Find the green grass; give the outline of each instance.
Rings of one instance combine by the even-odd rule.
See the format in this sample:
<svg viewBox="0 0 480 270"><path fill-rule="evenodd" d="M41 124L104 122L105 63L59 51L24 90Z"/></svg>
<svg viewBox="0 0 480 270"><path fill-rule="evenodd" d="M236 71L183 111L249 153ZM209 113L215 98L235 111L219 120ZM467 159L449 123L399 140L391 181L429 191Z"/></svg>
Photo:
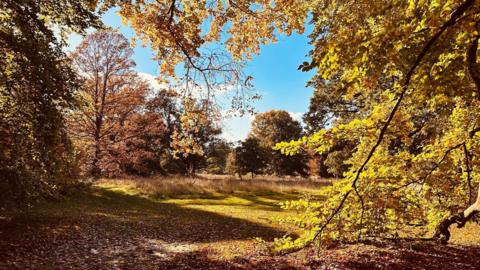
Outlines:
<svg viewBox="0 0 480 270"><path fill-rule="evenodd" d="M272 180L261 178L242 180L226 177L217 179L201 177L193 178L175 176L173 177L132 178L108 179L102 179L97 181L97 185L104 187L111 188L123 186L144 192L148 194L152 197L165 198L178 198L182 196L206 196L222 194L230 194L242 192L258 195L259 194L267 195L270 194L290 194L315 191L331 183L329 180L321 179L317 180L299 179L280 179Z"/></svg>
<svg viewBox="0 0 480 270"><path fill-rule="evenodd" d="M181 215L182 210L188 209L199 210L198 215L192 217L192 222L203 219L203 213L207 212L219 216L226 217L226 219L219 219L221 222L230 223L230 219L236 220L235 224L257 224L275 231L275 237L279 237L286 233L292 234L299 233L298 228L278 223L276 219L292 214L280 208L280 203L289 200L294 200L301 197L302 193L268 192L262 191L252 192L240 191L224 194L216 192L205 194L178 195L171 198L165 198L151 197L143 191L129 185L115 184L101 184L96 187L101 189L125 195L143 197L151 201L167 205L173 205L177 207L170 214L173 216ZM236 230L235 225L231 226L227 226L227 231L218 231L217 233L225 234L225 237L221 237L214 243L202 243L197 246L201 249L207 249L223 259L227 259L237 256L246 255L255 251L256 247L255 237L262 237L262 235L258 235L253 231L249 232L247 231L240 233L249 236L243 239L230 239L229 234ZM239 228L247 230L249 226ZM274 237L268 237L270 241Z"/></svg>
<svg viewBox="0 0 480 270"><path fill-rule="evenodd" d="M33 260L37 269L66 268L75 268L86 265L100 269L110 269L119 264L124 269L137 268L140 264L146 269L165 268L177 258L183 263L191 261L194 254L205 254L205 258L194 257L203 262L232 260L236 257L241 258L248 258L260 251L257 242L253 239L257 237L270 241L286 234L294 235L302 232L298 229L276 222L276 218L288 216L294 214L280 208L279 202L301 198L302 193L295 191L288 192L270 191L264 189L221 192L213 190L198 194L185 194L169 193L169 196L157 196L153 193L129 182L110 182L101 182L87 190L81 191L62 201L46 202L24 213L5 213L0 215L0 269L10 269L14 260L17 268L27 268ZM471 222L465 229L453 229L451 244L447 247L425 247L421 256L413 250L409 256L419 256L424 259L430 258L429 250L433 250L434 256L444 256L442 252L456 252L462 257L479 246L480 226ZM370 246L360 244L341 248L331 252L331 258L347 258L357 264L360 260L357 256L371 256L372 260L381 260L381 254L388 253L401 259L401 252L406 252L408 244L397 246L398 254L390 248ZM314 193L319 189L312 189L308 191ZM342 252L350 255L345 257Z"/></svg>

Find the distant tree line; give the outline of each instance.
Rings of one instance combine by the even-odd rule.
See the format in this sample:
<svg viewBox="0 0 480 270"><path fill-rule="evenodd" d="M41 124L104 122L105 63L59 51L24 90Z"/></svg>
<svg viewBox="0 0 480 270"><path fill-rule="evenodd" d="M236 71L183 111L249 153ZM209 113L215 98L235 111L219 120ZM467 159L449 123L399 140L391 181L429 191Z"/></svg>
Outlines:
<svg viewBox="0 0 480 270"><path fill-rule="evenodd" d="M134 70L135 64L132 59L133 51L125 37L115 31L103 30L87 36L71 55L73 65L83 82L76 98L82 105L67 116L69 132L78 153L81 174L94 177L105 176L110 177L128 174L145 176L170 173L192 175L200 171L217 174L249 175L264 174L305 176L312 175L340 177L347 168L342 162L351 154L351 144L346 142L332 148L330 152L321 156L304 153L291 156L284 155L273 148L277 143L299 139L306 134L300 122L292 118L288 112L283 110L274 110L256 115L247 139L236 143L229 143L219 137L222 131L219 125L222 116L215 110L205 108L207 101L190 96L182 96L174 89L164 89L155 91ZM314 113L319 107L315 95L310 110L306 115L307 130L314 130L320 121L317 120L319 114Z"/></svg>
<svg viewBox="0 0 480 270"><path fill-rule="evenodd" d="M308 135L310 131L318 130L324 127L315 115L317 111L324 108L317 105L318 92L315 92L309 110L304 116L305 127L298 121L292 118L288 112L283 110L274 110L263 113L257 114L252 123L252 128L248 136L244 141L238 142L236 147L228 154L226 165L226 172L230 174L236 174L240 176L244 174L251 174L252 177L257 174L266 174L282 176L286 175L295 176L317 176L326 178L337 177L341 177L350 167L342 162L350 157L354 149L355 145L354 141L346 141L339 143L328 152L321 155L315 153L307 152L298 153L292 156L282 154L274 148L277 143L296 140L304 136Z"/></svg>

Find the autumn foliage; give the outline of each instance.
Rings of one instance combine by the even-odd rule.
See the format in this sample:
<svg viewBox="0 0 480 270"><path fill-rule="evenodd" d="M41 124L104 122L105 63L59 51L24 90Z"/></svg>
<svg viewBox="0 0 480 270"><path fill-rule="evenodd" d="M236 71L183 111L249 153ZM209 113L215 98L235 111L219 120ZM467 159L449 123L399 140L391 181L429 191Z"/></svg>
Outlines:
<svg viewBox="0 0 480 270"><path fill-rule="evenodd" d="M12 200L24 202L32 198L37 198L45 194L55 194L76 179L75 169L76 157L66 131L65 112L76 108L74 96L80 86L75 70L71 67L63 50L62 41L57 39L45 17L56 23L59 32L74 31L82 33L88 28L98 26L99 22L90 1L7 1L0 2L0 179L0 191L2 195L2 202Z"/></svg>
<svg viewBox="0 0 480 270"><path fill-rule="evenodd" d="M421 236L437 227L434 238L446 243L449 238L448 226L455 223L462 227L478 209L475 187L478 183L476 157L478 150L478 66L477 59L479 6L475 1L433 1L428 3L420 1L356 1L312 6L315 29L311 39L316 48L312 51L312 61L303 64L300 68L306 70L318 67L318 73L311 82L317 87L314 107L322 106L322 110L307 117L321 123L330 118L330 127L324 126L311 135L294 142L286 142L276 146L288 155L306 148L325 155L340 142L349 140L354 146L344 163L351 167L343 174L345 178L324 191L325 202L305 201L286 203L285 208L303 209L304 213L294 222L310 229L298 240L284 239L278 243L289 251L307 244L325 244L340 240L354 240L376 236L395 237L399 231Z"/></svg>
<svg viewBox="0 0 480 270"><path fill-rule="evenodd" d="M82 149L87 159L88 171L93 175L105 174L109 175L117 173L129 165L123 160L133 160L130 166L135 167L137 156L146 154L137 152L138 148L131 149L133 145L140 144L140 136L150 129L157 128L157 132L161 132L162 122L153 115L140 112L145 102L145 97L150 91L147 82L143 81L133 69L135 64L131 59L133 52L128 41L120 34L110 31L100 31L86 37L71 56L75 67L84 80L82 90L78 93L79 101L82 105L79 110L72 113L70 124L72 136L76 137L76 142Z"/></svg>

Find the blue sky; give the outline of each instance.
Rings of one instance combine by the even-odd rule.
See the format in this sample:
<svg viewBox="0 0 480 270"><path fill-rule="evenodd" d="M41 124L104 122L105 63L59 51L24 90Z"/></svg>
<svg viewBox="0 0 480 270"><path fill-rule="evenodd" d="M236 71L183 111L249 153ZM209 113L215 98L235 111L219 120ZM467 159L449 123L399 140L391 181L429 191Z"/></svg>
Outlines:
<svg viewBox="0 0 480 270"><path fill-rule="evenodd" d="M304 73L296 69L304 61L309 60L306 56L311 47L308 43L308 39L307 34L299 35L296 34L291 36L280 36L278 43L262 46L261 53L246 64L245 73L254 76L253 82L256 89L261 95L262 99L253 104L257 112L263 112L274 109L282 109L291 113L294 118L300 121L302 113L306 112L313 89L304 87L308 80L313 76L313 72ZM233 117L224 120L223 137L229 141L235 141L244 139L248 134L250 127L250 123L254 116L245 116L243 117ZM137 65L135 69L139 72L149 74L154 76L158 75L158 63L152 60L153 52L150 48L144 48L138 45L134 50L134 59ZM130 38L134 35L134 31L130 28L122 24L120 18L113 9L103 16L103 20L105 24L114 28L118 28L120 32L128 38ZM70 49L74 48L81 40L80 36L75 35L70 38Z"/></svg>

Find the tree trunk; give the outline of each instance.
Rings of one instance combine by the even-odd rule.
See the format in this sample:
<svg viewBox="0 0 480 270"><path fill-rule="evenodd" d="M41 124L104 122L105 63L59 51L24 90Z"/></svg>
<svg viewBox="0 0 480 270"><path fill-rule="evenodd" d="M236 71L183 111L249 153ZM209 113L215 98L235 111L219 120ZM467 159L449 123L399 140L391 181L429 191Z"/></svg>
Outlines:
<svg viewBox="0 0 480 270"><path fill-rule="evenodd" d="M94 139L95 143L94 147L94 155L92 163L92 168L91 172L92 176L96 178L100 176L101 174L101 170L99 166L99 164L101 157L101 145L100 147L101 139L101 134L103 123L103 117L102 112L96 112L95 122ZM103 104L102 102L102 107L101 111L103 111Z"/></svg>
<svg viewBox="0 0 480 270"><path fill-rule="evenodd" d="M470 220L474 217L476 213L480 211L480 183L479 186L476 201L471 205L464 211L451 216L445 219L437 225L433 239L438 241L443 244L446 244L449 240L451 235L449 229L452 224L457 224L457 228L462 228L466 223L466 222Z"/></svg>
<svg viewBox="0 0 480 270"><path fill-rule="evenodd" d="M195 163L193 162L188 162L187 169L187 173L189 176L189 177L193 178L195 176L196 168Z"/></svg>
<svg viewBox="0 0 480 270"><path fill-rule="evenodd" d="M101 175L101 171L99 165L99 164L101 157L100 141L99 136L96 136L95 139L94 152L94 156L92 162L91 175L95 178L99 177Z"/></svg>

